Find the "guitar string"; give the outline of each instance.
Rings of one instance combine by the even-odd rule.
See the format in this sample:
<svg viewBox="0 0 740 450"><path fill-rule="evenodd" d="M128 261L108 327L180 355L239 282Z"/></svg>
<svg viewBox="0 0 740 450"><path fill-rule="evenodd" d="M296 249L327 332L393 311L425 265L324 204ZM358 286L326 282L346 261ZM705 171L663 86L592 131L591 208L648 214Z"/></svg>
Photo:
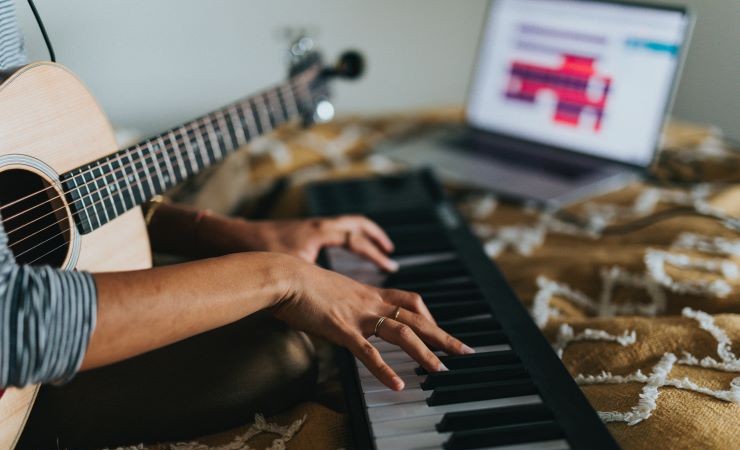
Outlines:
<svg viewBox="0 0 740 450"><path fill-rule="evenodd" d="M118 168L110 172L96 177L87 182L68 191L61 191L65 194L89 185L92 183L97 183L101 178L104 182L108 183L105 178L132 166L135 170L137 163L143 163L152 157L152 162L141 168L145 169L149 169L153 167L162 169L161 162L173 162L173 157L178 160L178 154L173 155L168 152L171 149L160 147L160 150L150 151L149 155L145 156L141 149L140 143L135 146L142 156L137 159L133 159L129 154L129 163L120 165ZM215 117L205 116L185 126L180 128L178 132L183 139L184 140L177 139L173 142L176 144L192 144L193 142L188 136L187 131L191 131L195 130L200 131L204 128L217 125L214 121ZM8 218L4 218L3 221L7 223L7 222L28 212L29 211L59 199L59 194L47 200L33 206ZM9 235L42 218L59 211L65 207L61 207L37 218L18 227L7 233ZM68 204L71 205L89 198L98 193L106 188L105 186L94 191L89 192L88 195L83 196ZM71 180L88 173L92 172L101 166L97 166L96 168L93 168L74 176ZM113 180L113 183L119 183L126 180L128 176L124 176ZM33 194L29 194L26 198L40 193L53 187L51 184L50 186ZM225 120L224 112L221 110L213 114L220 113L221 117ZM157 155L165 155L167 159L161 159L157 158ZM143 181L142 183L126 183L133 186L141 184L143 185ZM137 170L136 174L138 179L141 171ZM288 120L289 116L284 114L285 118ZM197 124L199 125L196 129L192 128ZM265 134L264 128L260 134ZM147 170L145 174L150 174L151 172ZM55 182L54 185L59 185L60 182ZM175 165L180 168L179 162ZM177 135L174 131L170 134ZM21 200L17 200L12 203L16 203ZM191 166L196 165L191 162ZM183 169L185 165L183 160ZM257 120L256 116L253 120ZM272 131L272 127L268 132ZM160 134L157 138L161 138ZM10 205L5 205L5 207L10 206ZM151 183L151 180L147 180Z"/></svg>
<svg viewBox="0 0 740 450"><path fill-rule="evenodd" d="M100 191L107 189L104 187L92 192L88 195L69 204L73 204L80 200L91 197L93 197L93 194L98 193L100 199L92 203L90 206L94 206L104 201L111 199L114 196L111 192L111 195L104 196L100 194ZM47 242L57 237L66 233L69 229L69 226L55 235L52 236L28 249L17 256L18 257L28 252L37 248ZM18 244L22 241L38 233L55 225L57 225L67 220L67 217L66 217L38 230L30 235L25 237L18 241L17 241L10 245L10 248ZM168 157L166 161L170 163L173 169L176 168L180 168L180 164L177 160L179 155L175 155L173 160L173 155L167 154ZM136 174L139 179L138 174L142 173L146 169L150 168L152 166L151 162L148 166L142 167L142 171L137 170ZM128 183L129 187L136 186L144 185L144 180L143 182L140 177L140 183ZM161 163L166 160L158 159L160 160L153 160L152 163L157 163L161 168ZM46 216L62 209L64 209L67 207L61 207L56 210L41 217ZM83 210L71 214L71 218L72 217L79 215ZM52 252L57 249L54 249L41 256L41 258ZM12 231L16 231L22 227L17 228ZM146 173L152 173L147 170ZM151 180L145 180L147 181L151 183ZM119 178L116 182L120 182ZM89 211L85 210L88 214L89 214ZM67 244L65 242L62 246ZM288 117L286 114L286 118ZM37 220L41 218L37 218ZM183 163L184 166L184 160Z"/></svg>
<svg viewBox="0 0 740 450"><path fill-rule="evenodd" d="M263 96L269 92L289 86L291 87L291 91L295 91L297 87L300 90L310 98L310 94L307 89L307 86L303 85L304 82L309 81L304 79L308 73L303 73L293 77L288 82L273 88L269 88L245 99L240 101L238 101L213 113L223 112L223 110L237 107L240 103L248 103L253 99L260 96ZM6 205L0 206L0 211L17 203L25 199L43 192L52 188L54 186L48 186L48 187L27 195ZM179 129L187 128L206 117L202 117L196 120L188 124L184 125ZM69 180L72 180L94 170L95 169L90 169L87 171L81 172ZM295 95L293 95L294 103L297 108L297 104L295 101ZM252 116L254 116L254 110L250 107L252 110Z"/></svg>
<svg viewBox="0 0 740 450"><path fill-rule="evenodd" d="M178 139L171 141L175 144L184 144L186 141L189 145L193 143L193 141L189 139L188 132L193 131L195 126L197 125L196 131L203 131L202 129L210 126L212 127L217 125L214 121L216 114L220 114L221 118L225 120L226 118L222 109L213 114L213 116L206 116L196 120L180 128L176 131L169 132L176 137L179 133ZM136 148L143 157L134 160L129 153L128 155L129 159L129 163L120 165L120 167L106 174L102 174L93 178L84 184L73 188L72 190L81 188L87 186L92 183L96 183L100 180L117 172L119 172L129 167L134 166L138 163L170 150L166 147L158 149L159 150L150 151L148 156L144 156L141 144L136 144ZM23 200L39 194L55 187L64 188L60 183L64 183L60 180L39 191L29 194L22 198L14 201L11 203L0 208L1 209L6 208ZM42 206L59 198L58 195L33 206L10 217L3 219L7 222L35 208ZM98 165L82 172L65 181L66 182L70 181L93 172L102 166ZM223 109L237 108L239 105L238 103ZM250 107L252 111L253 120L256 121L258 117L254 117L254 109ZM162 135L148 139L151 141L158 138L162 138ZM252 98L245 100L248 102L254 102ZM299 84L298 89L302 88L305 90L306 86L300 86ZM268 106L269 101L262 100ZM71 191L65 191L62 191L65 195ZM270 123L270 131L273 129L272 125ZM259 122L264 127L263 121ZM297 86L290 86L295 88ZM263 108L262 109L267 110L267 108ZM114 181L121 181L118 179ZM259 95L265 95L264 93ZM264 130L263 132L260 134L264 134ZM187 138L187 141L183 140ZM307 90L305 93L308 94ZM297 103L293 102L297 105Z"/></svg>

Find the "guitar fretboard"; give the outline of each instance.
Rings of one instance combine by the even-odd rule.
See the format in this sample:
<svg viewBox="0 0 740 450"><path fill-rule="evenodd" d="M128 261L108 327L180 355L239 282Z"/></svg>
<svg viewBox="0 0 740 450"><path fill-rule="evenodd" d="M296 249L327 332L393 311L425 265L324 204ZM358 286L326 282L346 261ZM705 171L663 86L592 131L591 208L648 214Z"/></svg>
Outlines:
<svg viewBox="0 0 740 450"><path fill-rule="evenodd" d="M163 192L196 173L218 161L256 137L268 133L282 124L303 117L305 112L314 109L313 98L304 77L295 77L288 82L232 104L168 131L62 175L62 184L79 230L83 234L89 233L134 207L143 203L155 195Z"/></svg>

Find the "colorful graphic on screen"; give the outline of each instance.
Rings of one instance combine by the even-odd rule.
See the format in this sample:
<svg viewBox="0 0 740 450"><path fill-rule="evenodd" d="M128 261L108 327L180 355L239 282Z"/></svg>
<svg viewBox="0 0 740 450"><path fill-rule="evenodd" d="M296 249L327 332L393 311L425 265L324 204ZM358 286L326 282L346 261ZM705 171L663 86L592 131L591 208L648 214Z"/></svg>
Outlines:
<svg viewBox="0 0 740 450"><path fill-rule="evenodd" d="M569 0L495 0L491 7L489 20L483 35L466 111L468 121L475 128L605 158L646 166L652 161L678 66L688 23L687 17L680 11L597 1Z"/></svg>
<svg viewBox="0 0 740 450"><path fill-rule="evenodd" d="M552 118L555 123L573 126L579 126L582 115L592 113L595 117L593 128L594 133L600 131L612 80L611 77L597 74L594 64L594 58L567 54L563 54L563 63L557 67L551 67L514 60L509 71L510 77L505 95L508 99L528 103L536 103L537 95L543 90L551 90L557 97L557 102Z"/></svg>

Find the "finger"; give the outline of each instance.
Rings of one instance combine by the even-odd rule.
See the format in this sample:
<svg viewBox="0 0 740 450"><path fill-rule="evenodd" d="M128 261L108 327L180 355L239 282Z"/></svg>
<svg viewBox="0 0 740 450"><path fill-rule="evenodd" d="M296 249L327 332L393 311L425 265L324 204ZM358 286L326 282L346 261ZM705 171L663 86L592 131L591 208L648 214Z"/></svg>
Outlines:
<svg viewBox="0 0 740 450"><path fill-rule="evenodd" d="M397 391L404 389L404 382L386 362L382 358L378 351L369 341L359 334L354 334L349 337L348 348L365 366L377 379L390 388Z"/></svg>
<svg viewBox="0 0 740 450"><path fill-rule="evenodd" d="M387 272L394 272L398 270L398 263L394 261L379 249L373 242L361 235L354 234L350 235L349 244L350 250L370 260Z"/></svg>
<svg viewBox="0 0 740 450"><path fill-rule="evenodd" d="M365 217L359 217L358 219L361 230L371 238L375 242L387 253L391 253L394 249L394 245L387 233L377 224L373 221Z"/></svg>
<svg viewBox="0 0 740 450"><path fill-rule="evenodd" d="M423 316L407 310L400 309L396 321L407 325L426 343L435 349L441 350L449 354L467 354L476 353L473 349L429 321Z"/></svg>
<svg viewBox="0 0 740 450"><path fill-rule="evenodd" d="M431 313L423 301L422 297L418 293L394 289L384 289L381 293L383 300L394 305L399 306L407 310L412 311L421 315L430 321L431 323L436 324L436 322Z"/></svg>
<svg viewBox="0 0 740 450"><path fill-rule="evenodd" d="M429 348L415 333L411 327L391 319L386 319L382 324L378 331L378 335L380 338L398 346L402 349L425 369L430 372L434 372L448 370L442 363L438 357Z"/></svg>

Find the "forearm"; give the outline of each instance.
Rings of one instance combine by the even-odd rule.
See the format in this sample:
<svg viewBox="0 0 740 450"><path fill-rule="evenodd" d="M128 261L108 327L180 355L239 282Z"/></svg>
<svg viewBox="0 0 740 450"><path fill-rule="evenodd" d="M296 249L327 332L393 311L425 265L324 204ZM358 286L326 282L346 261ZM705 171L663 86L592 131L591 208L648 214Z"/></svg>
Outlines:
<svg viewBox="0 0 740 450"><path fill-rule="evenodd" d="M93 334L82 366L83 370L113 363L218 327L235 321L259 310L271 307L284 295L289 274L285 256L266 253L240 253L222 257L140 271L94 274L98 295L97 325Z"/></svg>
<svg viewBox="0 0 740 450"><path fill-rule="evenodd" d="M183 205L165 203L158 206L151 219L148 229L154 251L170 254L193 257L209 257L225 255L234 252L236 248L240 251L264 250L259 244L259 238L256 234L258 229L250 230L253 223L240 219L235 219L214 213L208 213ZM232 229L238 220L238 232Z"/></svg>

